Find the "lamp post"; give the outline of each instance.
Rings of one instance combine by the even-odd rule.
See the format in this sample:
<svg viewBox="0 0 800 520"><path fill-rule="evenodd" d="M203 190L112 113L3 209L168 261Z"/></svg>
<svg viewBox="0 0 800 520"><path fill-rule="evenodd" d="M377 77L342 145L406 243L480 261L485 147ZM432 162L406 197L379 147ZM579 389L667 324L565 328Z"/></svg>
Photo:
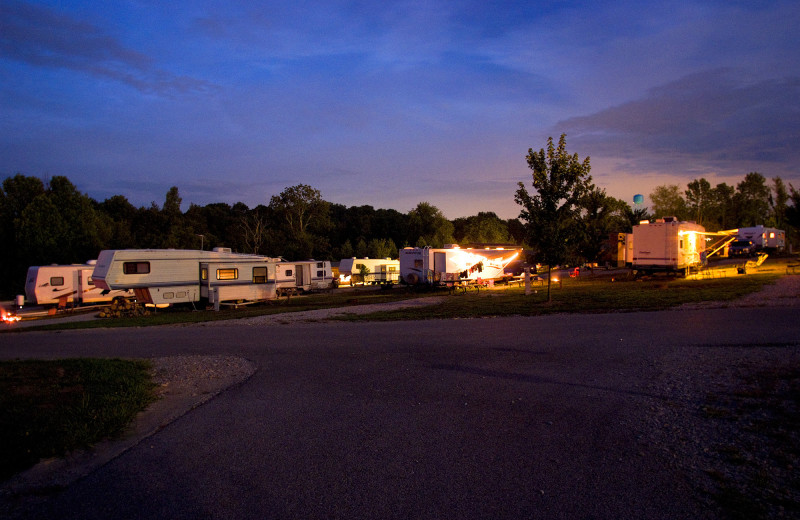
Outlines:
<svg viewBox="0 0 800 520"><path fill-rule="evenodd" d="M195 235L201 238L201 250L204 250L204 235L202 234Z"/></svg>

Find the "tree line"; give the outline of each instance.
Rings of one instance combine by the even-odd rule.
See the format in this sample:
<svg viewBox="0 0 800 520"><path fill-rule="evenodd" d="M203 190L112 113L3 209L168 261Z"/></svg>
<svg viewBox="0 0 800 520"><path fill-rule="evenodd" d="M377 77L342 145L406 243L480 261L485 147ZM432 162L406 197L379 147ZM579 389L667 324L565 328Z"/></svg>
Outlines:
<svg viewBox="0 0 800 520"><path fill-rule="evenodd" d="M589 158L579 161L577 154L569 155L564 134L556 144L549 138L547 150L529 151L527 159L533 174L532 192L520 182L514 200L520 207L520 218L502 219L492 212L480 212L473 216L448 220L437 207L423 201L406 213L364 205L350 207L325 201L318 190L303 184L292 186L252 209L243 203L192 204L183 212L178 187L170 187L161 206L136 207L120 194L99 202L79 192L66 176L55 176L47 181L20 174L4 179L0 191L0 236L3 246L0 255L0 294L7 298L23 291L26 268L35 265L82 263L95 258L102 249L153 248L202 249L229 247L232 251L295 259L337 260L350 257L397 258L399 248L410 246L441 247L446 244L511 244L525 246L531 253L529 260L550 265L605 261L611 233L628 232L641 220L670 216L696 221L712 231L760 224L785 229L791 240L796 240L800 222L800 193L777 177L769 185L762 174L751 172L734 188L723 183L713 187L703 178L691 181L682 193L678 185L659 186L651 193L652 213L610 196L591 182Z"/></svg>
<svg viewBox="0 0 800 520"><path fill-rule="evenodd" d="M424 201L406 213L391 209L376 209L368 205L350 207L325 201L318 190L306 185L291 186L265 203L250 209L245 203L214 203L203 206L192 203L186 211L181 210L182 199L176 186L167 191L163 204L136 207L120 194L99 202L82 193L65 176L54 176L47 182L35 177L18 174L3 180L0 192L0 239L3 245L0 255L0 293L5 299L22 292L27 267L37 265L82 263L95 258L104 249L151 248L200 249L227 247L234 251L298 260L311 258L333 260L352 257L397 258L399 248L410 246L440 247L449 243L521 243L524 239L523 225L516 219L501 220L494 212L482 212L470 217L448 220L439 209Z"/></svg>

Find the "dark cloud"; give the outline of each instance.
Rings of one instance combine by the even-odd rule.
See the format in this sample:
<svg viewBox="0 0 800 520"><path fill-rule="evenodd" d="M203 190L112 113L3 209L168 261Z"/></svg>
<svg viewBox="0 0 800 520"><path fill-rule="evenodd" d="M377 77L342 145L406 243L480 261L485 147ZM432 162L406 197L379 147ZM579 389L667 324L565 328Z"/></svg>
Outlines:
<svg viewBox="0 0 800 520"><path fill-rule="evenodd" d="M796 101L800 95L800 77L788 77L748 81L737 76L737 71L725 69L691 75L650 90L645 98L609 108L588 116L571 118L561 122L555 127L565 132L576 142L591 149L594 156L616 157L630 160L633 168L648 170L680 160L709 165L722 170L742 167L742 163L753 164L763 163L767 167L777 171L794 169L800 156L797 144L800 139L800 110Z"/></svg>
<svg viewBox="0 0 800 520"><path fill-rule="evenodd" d="M41 7L13 1L5 1L0 4L0 55L6 59L41 67L50 67L67 69L122 82L144 92L183 92L209 89L209 84L192 78L177 76L155 68L151 58L134 50L127 48L114 38L104 33L100 28L58 12Z"/></svg>

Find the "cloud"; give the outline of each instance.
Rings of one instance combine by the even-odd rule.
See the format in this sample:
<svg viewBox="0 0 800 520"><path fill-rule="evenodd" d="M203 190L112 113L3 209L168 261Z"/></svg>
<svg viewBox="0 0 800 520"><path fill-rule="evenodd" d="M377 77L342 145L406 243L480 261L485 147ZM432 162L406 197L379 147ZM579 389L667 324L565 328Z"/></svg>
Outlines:
<svg viewBox="0 0 800 520"><path fill-rule="evenodd" d="M777 173L793 173L800 156L796 143L800 140L800 111L796 102L800 93L800 77L771 78L754 81L743 77L740 72L732 69L719 69L687 76L650 90L645 97L600 111L591 115L566 119L556 125L556 133L565 132L581 149L589 149L594 156L620 158L630 169L639 171L700 169L705 168L722 172L742 174L760 165Z"/></svg>
<svg viewBox="0 0 800 520"><path fill-rule="evenodd" d="M152 59L148 56L124 46L116 39L103 32L100 28L56 11L15 1L0 2L0 54L3 58L36 66L67 69L124 83L142 92L168 93L210 89L211 85L199 80L183 76L177 76L154 67Z"/></svg>

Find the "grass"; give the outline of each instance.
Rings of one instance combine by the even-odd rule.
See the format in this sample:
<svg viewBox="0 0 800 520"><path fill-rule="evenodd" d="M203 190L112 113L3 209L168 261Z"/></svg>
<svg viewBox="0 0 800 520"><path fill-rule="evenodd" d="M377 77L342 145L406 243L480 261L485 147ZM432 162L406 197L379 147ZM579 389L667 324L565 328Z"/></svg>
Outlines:
<svg viewBox="0 0 800 520"><path fill-rule="evenodd" d="M660 310L688 303L708 301L729 301L760 290L764 284L774 283L781 275L774 272L762 274L703 280L660 277L635 281L626 277L613 279L609 276L585 276L578 280L570 279L551 286L552 299L548 303L546 284L534 287L535 293L526 296L522 287L500 287L463 292L444 289L419 290L396 286L389 290L360 289L353 291L336 291L307 295L234 308L226 307L219 311L173 308L158 310L147 316L48 324L45 318L40 326L22 328L6 327L4 331L54 330L117 327L137 327L176 324L187 324L211 321L237 319L302 311L397 301L406 299L442 295L447 296L443 302L427 306L365 314L347 314L334 319L349 321L372 321L471 318L493 316L530 316L557 313L586 313Z"/></svg>
<svg viewBox="0 0 800 520"><path fill-rule="evenodd" d="M119 435L140 411L155 400L154 385L149 374L150 363L139 360L101 359L66 359L49 361L41 360L0 361L0 480L5 480L14 474L32 466L42 459L61 456L77 449L89 447L101 440Z"/></svg>
<svg viewBox="0 0 800 520"><path fill-rule="evenodd" d="M585 278L578 281L570 280L551 286L551 301L547 302L547 286L537 286L534 293L526 296L523 288L511 287L504 289L456 292L437 305L358 315L347 315L336 318L347 321L473 318L491 316L531 316L558 313L587 313L662 310L683 304L707 301L730 301L760 290L764 284L774 283L780 275L774 274L755 274L744 277L694 280L658 278L645 281L621 280L613 281L609 278Z"/></svg>

